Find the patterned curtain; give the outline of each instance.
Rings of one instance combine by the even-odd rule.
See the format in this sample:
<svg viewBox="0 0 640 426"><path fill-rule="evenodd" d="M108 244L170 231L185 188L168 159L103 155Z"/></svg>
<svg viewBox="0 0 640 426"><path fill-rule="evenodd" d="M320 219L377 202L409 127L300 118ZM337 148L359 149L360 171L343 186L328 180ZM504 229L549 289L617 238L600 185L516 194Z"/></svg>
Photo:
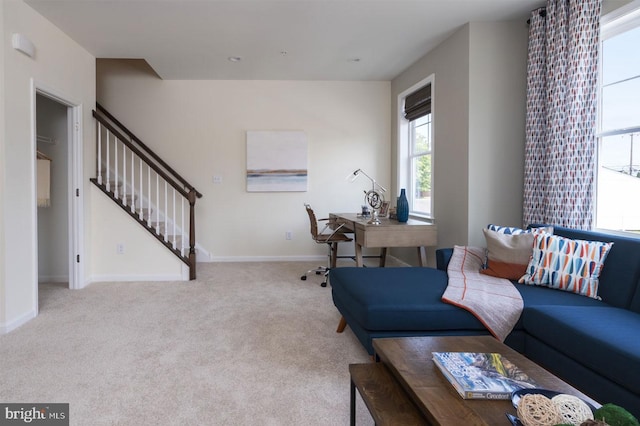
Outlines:
<svg viewBox="0 0 640 426"><path fill-rule="evenodd" d="M545 223L581 229L592 228L593 215L597 140L596 136L597 116L597 87L601 0L548 0L546 9L534 10L530 19L528 61L526 134L523 221L525 226L532 223Z"/></svg>

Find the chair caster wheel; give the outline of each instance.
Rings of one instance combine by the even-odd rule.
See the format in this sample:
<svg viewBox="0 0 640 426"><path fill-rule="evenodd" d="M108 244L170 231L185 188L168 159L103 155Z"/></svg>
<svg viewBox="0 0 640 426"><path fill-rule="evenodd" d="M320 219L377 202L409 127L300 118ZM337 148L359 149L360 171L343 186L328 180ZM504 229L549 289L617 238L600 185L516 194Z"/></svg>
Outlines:
<svg viewBox="0 0 640 426"><path fill-rule="evenodd" d="M306 275L302 275L300 279L304 281L308 278L307 277Z"/></svg>
<svg viewBox="0 0 640 426"><path fill-rule="evenodd" d="M326 281L325 283L324 281L322 284L321 282L321 287L326 287L327 285Z"/></svg>
<svg viewBox="0 0 640 426"><path fill-rule="evenodd" d="M316 276L317 275L319 275L323 272L319 271L315 271Z"/></svg>

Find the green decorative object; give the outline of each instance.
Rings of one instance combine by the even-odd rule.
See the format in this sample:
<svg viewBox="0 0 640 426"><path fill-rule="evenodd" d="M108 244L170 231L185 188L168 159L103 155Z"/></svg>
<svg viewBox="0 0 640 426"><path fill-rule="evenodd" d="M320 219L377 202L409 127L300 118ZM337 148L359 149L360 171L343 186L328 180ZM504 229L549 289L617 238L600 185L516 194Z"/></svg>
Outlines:
<svg viewBox="0 0 640 426"><path fill-rule="evenodd" d="M611 426L640 426L640 424L634 416L625 409L614 404L608 403L595 411L594 414L595 419L604 421Z"/></svg>

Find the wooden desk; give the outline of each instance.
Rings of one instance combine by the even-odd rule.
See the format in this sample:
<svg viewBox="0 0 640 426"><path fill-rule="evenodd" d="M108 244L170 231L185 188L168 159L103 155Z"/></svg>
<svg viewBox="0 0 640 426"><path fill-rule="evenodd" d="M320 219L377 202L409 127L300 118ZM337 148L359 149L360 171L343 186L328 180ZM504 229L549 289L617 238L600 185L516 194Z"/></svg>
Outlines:
<svg viewBox="0 0 640 426"><path fill-rule="evenodd" d="M504 413L517 414L510 400L466 400L461 397L432 361L431 352L471 352L500 353L520 368L543 388L578 396L598 408L599 404L524 356L490 336L434 336L432 337L417 337L374 339L373 346L376 354L388 370L393 380L397 381L430 424L443 426L476 425L496 426L510 424Z"/></svg>
<svg viewBox="0 0 640 426"><path fill-rule="evenodd" d="M385 266L387 247L417 247L420 266L426 266L426 256L425 247L437 245L437 227L431 223L410 219L405 223L386 218L380 218L381 224L375 225L366 223L371 219L361 217L354 213L331 213L330 218L339 224L344 224L343 229L355 233L355 250L357 266L362 266L362 248L381 248L380 267Z"/></svg>

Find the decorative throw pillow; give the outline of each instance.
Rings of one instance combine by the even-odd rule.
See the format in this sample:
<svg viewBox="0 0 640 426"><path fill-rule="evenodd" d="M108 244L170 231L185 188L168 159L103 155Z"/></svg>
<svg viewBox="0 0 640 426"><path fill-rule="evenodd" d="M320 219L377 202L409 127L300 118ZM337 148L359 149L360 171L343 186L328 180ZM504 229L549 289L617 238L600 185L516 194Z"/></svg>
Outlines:
<svg viewBox="0 0 640 426"><path fill-rule="evenodd" d="M483 274L513 280L518 280L525 274L527 266L531 258L533 245L533 234L539 232L544 232L553 233L553 227L547 227L527 229L522 229L515 227L508 227L489 224L487 229L483 229L487 247L487 255L486 268L479 271Z"/></svg>
<svg viewBox="0 0 640 426"><path fill-rule="evenodd" d="M534 237L534 233L530 232L524 232L512 234L502 233L489 229L483 229L487 247L487 263L486 268L481 270L480 273L491 276L513 280L517 280L524 275L532 254L532 250Z"/></svg>
<svg viewBox="0 0 640 426"><path fill-rule="evenodd" d="M526 269L526 273L518 282L527 284L545 286L599 299L598 294L599 275L613 243L595 241L575 240L555 235L543 233L535 233L534 236L532 257Z"/></svg>
<svg viewBox="0 0 640 426"><path fill-rule="evenodd" d="M512 235L517 235L525 233L530 233L531 231L532 230L527 230L515 227L508 227L491 224L490 223L487 227L489 230L497 232L501 234Z"/></svg>

